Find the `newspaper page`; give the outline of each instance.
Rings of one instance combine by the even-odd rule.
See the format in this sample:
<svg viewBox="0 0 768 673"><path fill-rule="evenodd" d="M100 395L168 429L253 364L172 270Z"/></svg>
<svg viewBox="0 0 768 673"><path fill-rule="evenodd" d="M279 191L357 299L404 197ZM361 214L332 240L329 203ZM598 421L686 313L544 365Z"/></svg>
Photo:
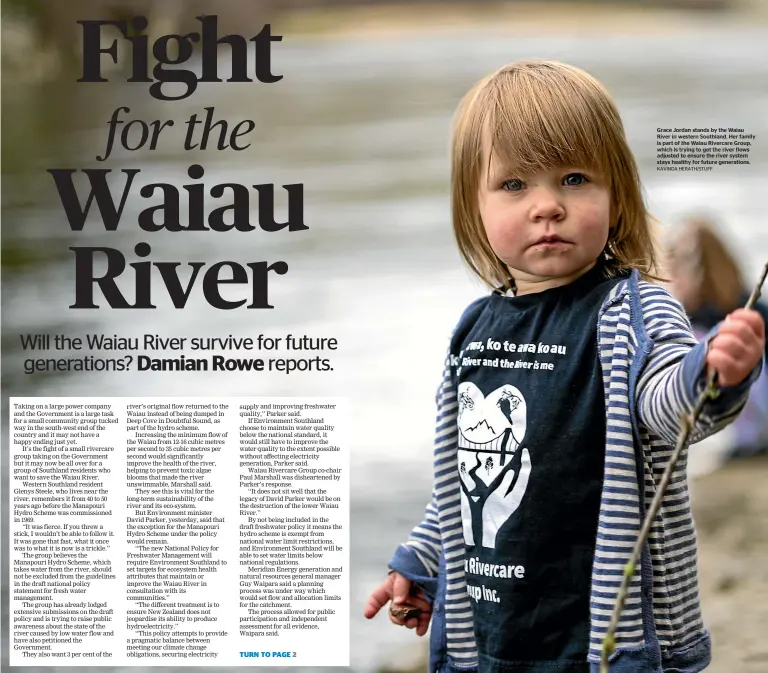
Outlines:
<svg viewBox="0 0 768 673"><path fill-rule="evenodd" d="M712 317L686 301L711 266L718 286L728 285L725 256L712 263L695 234L706 228L724 240L741 274L733 292L750 291L768 257L768 232L758 198L768 173L765 83L768 72L768 15L761 3L694 0L673 2L475 3L192 0L153 3L145 0L4 0L2 18L2 659L3 671L208 667L226 672L246 667L343 668L359 673L477 670L475 619L499 608L504 569L520 588L533 581L536 564L479 563L446 573L446 544L471 545L466 532L489 524L474 498L464 530L441 538L461 507L459 466L440 491L442 451L458 421L435 422L451 335L467 306L493 291L466 263L457 244L452 142L460 101L475 83L508 64L538 58L581 68L606 87L620 114L664 269L659 280L687 308L697 339L706 338ZM765 595L766 431L755 430L768 415L768 392L754 392L743 415L752 435L735 423L692 448L685 462L696 529L697 592L671 597L654 584L654 603L674 606L652 633L661 651L699 598L714 673L765 671ZM528 367L555 381L566 358L545 344L500 341L474 345L467 364L515 376ZM510 398L491 399L491 389L448 402L449 410L477 403L483 444L526 425ZM589 606L590 577L580 577L579 665L598 670L586 639L610 617ZM390 611L397 556L410 538L415 580L404 585L417 612L402 619ZM473 477L489 493L500 468L491 449ZM453 610L444 586L463 581L468 607ZM628 555L631 541L621 540L608 552ZM542 423L559 429L562 417ZM576 558L567 544L561 559Z"/></svg>

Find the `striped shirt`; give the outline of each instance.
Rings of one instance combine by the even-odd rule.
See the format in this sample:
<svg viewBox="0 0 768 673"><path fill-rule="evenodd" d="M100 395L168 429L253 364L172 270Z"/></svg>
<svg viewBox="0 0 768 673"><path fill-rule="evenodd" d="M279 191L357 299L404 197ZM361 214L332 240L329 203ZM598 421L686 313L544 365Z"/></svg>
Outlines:
<svg viewBox="0 0 768 673"><path fill-rule="evenodd" d="M598 317L598 349L603 375L607 423L604 476L591 581L589 661L597 664L624 569L643 521L645 507L651 502L680 430L680 415L689 412L705 382L703 377L706 342L697 343L685 312L663 287L640 280L635 271L631 277L614 286L604 302ZM623 670L618 661L623 658L629 670L672 670L684 663L689 671L701 671L710 661L709 637L703 625L698 592L696 541L686 479L687 448L674 470L644 551L632 577L629 594L616 633L615 671ZM434 599L431 644L431 670L475 670L479 662L473 634L472 612L465 580L465 555L457 459L458 441L456 384L453 371L458 358L450 352L438 392L433 494L422 522L414 528L407 542L398 549L389 567L421 584ZM716 401L708 402L693 432L691 444L720 429L736 418L759 371L759 365L744 384L724 390ZM455 332L486 308L486 296L469 306ZM636 668L639 656L649 668Z"/></svg>

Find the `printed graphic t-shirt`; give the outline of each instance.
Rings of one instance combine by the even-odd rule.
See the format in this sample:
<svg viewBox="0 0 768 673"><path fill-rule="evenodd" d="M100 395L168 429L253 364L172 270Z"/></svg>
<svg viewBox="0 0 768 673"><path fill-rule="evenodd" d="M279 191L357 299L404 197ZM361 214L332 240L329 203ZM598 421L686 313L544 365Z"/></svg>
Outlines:
<svg viewBox="0 0 768 673"><path fill-rule="evenodd" d="M471 329L460 342L456 372L459 438L458 456L466 562L467 590L471 598L476 638L482 669L495 660L509 671L536 670L536 662L558 671L586 671L589 629L589 592L603 474L606 424L603 379L597 351L598 312L609 290L620 278L607 279L599 265L569 285L519 297L492 294Z"/></svg>

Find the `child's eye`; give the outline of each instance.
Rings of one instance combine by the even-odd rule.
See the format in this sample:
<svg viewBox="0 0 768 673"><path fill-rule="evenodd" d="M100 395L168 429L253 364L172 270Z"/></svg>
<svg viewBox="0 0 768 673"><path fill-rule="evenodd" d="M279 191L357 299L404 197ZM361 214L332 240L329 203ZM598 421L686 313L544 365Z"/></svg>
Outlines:
<svg viewBox="0 0 768 673"><path fill-rule="evenodd" d="M512 180L507 180L502 183L502 189L509 191L520 191L523 187L523 182L518 179L510 179Z"/></svg>
<svg viewBox="0 0 768 673"><path fill-rule="evenodd" d="M563 178L563 183L568 186L578 186L584 184L588 182L588 178L582 173L570 173Z"/></svg>

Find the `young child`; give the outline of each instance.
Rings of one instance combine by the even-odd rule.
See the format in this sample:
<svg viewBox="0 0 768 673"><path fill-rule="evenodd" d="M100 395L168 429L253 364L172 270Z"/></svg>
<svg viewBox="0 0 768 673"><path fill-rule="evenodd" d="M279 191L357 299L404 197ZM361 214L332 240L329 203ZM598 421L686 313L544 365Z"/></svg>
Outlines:
<svg viewBox="0 0 768 673"><path fill-rule="evenodd" d="M668 249L668 271L671 282L670 291L682 304L690 318L694 334L700 339L732 311L745 304L751 291L746 285L739 265L720 234L715 223L706 217L689 217L676 228ZM742 458L768 453L768 372L765 368L760 377L751 388L748 400L740 415L728 429L729 446L724 457ZM768 305L759 299L753 308L768 321ZM768 342L764 353L768 356Z"/></svg>
<svg viewBox="0 0 768 673"><path fill-rule="evenodd" d="M454 124L452 148L453 225L460 250L470 268L494 290L466 308L452 336L444 376L439 390L433 493L423 521L394 555L386 581L372 592L364 612L369 619L391 600L390 620L425 633L431 621L430 673L465 671L570 673L596 671L623 569L679 431L681 414L690 410L710 371L716 370L722 394L707 404L693 434L694 442L734 420L760 370L765 326L756 311L734 310L707 342L697 343L683 310L664 288L651 283L656 262L637 170L615 105L601 84L580 69L553 62L523 62L507 66L479 82L463 99ZM695 537L686 486L686 457L678 464L634 576L618 628L611 673L703 670L710 658L710 641L702 622L698 598ZM404 602L422 608L418 617L398 612Z"/></svg>

